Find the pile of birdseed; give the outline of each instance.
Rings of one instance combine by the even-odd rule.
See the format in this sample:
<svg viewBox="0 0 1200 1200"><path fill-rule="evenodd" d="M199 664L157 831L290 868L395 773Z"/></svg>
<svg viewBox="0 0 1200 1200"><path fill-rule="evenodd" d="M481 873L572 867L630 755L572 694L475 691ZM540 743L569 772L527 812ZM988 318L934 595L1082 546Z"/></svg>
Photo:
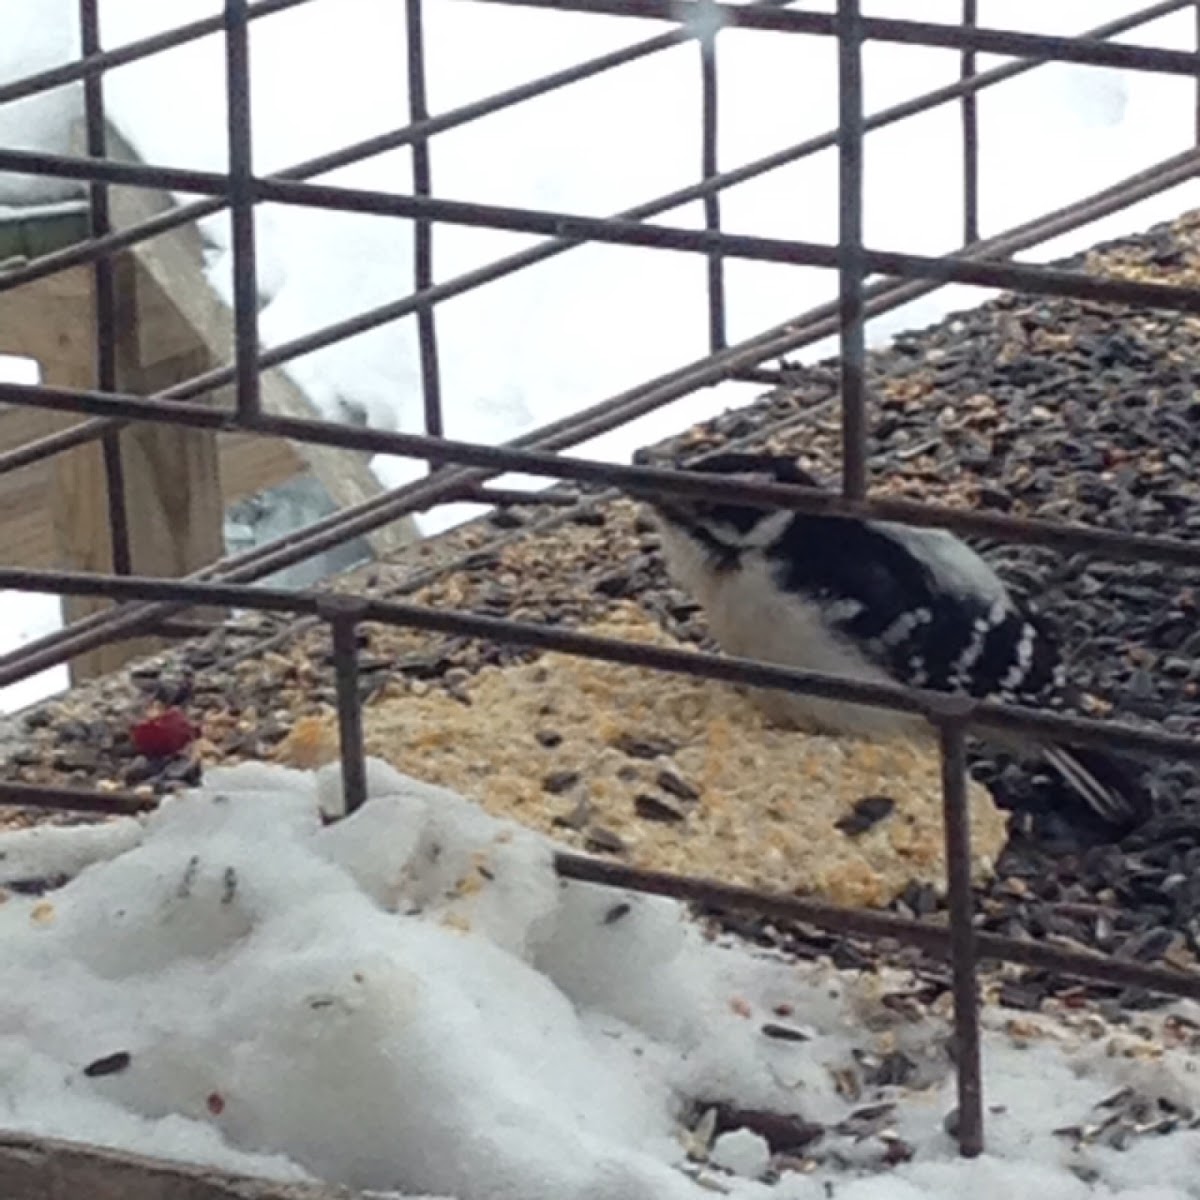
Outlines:
<svg viewBox="0 0 1200 1200"><path fill-rule="evenodd" d="M872 402L872 474L880 493L1187 538L1200 528L1199 322L1195 317L1078 301L1003 295L868 355L867 380ZM271 756L304 715L321 723L334 696L326 633L310 627L285 636L277 618L256 616L257 635L223 631L41 708L15 734L0 772L12 777L164 790L204 761ZM1056 812L1061 799L1048 778L998 755L979 754L975 771L1019 815L994 879L979 883L981 925L997 932L1122 953L1139 960L1193 966L1200 939L1200 787L1192 768L1157 763L1158 814L1147 827L1114 846ZM633 603L678 642L708 646L701 616L665 579L652 528L632 505L586 500L564 513L529 506L502 511L337 583L423 603L582 627L610 620L618 603ZM1025 546L980 546L1008 581L1031 594L1063 636L1087 714L1158 723L1179 733L1200 730L1200 590L1184 569L1112 563ZM837 362L793 368L789 386L653 449L651 459L733 443L798 453L814 472L832 481L838 468ZM481 670L534 660L536 654L372 626L363 631L364 692L369 704L439 691L459 703ZM1194 285L1200 277L1200 215L1192 215L1090 253L1084 265L1137 278ZM201 723L204 736L183 760L145 761L131 753L127 726L157 703L180 704ZM847 965L877 962L878 950L852 941L721 915L725 926L799 954L837 953ZM1078 988L1026 970L1006 979L1008 1003L1036 1009L1050 992L1106 997L1127 1007L1147 998L1101 987ZM915 882L892 905L902 912L929 915L941 905L935 888ZM929 967L929 988L945 987L941 968ZM254 650L269 634L271 650Z"/></svg>
<svg viewBox="0 0 1200 1200"><path fill-rule="evenodd" d="M727 685L551 652L531 662L485 667L454 690L397 688L385 691L365 712L366 749L409 775L456 790L498 816L511 817L581 849L617 855L637 866L712 877L747 886L815 894L850 906L882 906L915 881L936 886L945 876L939 759L934 744L902 740L873 742L804 735L771 727L748 699ZM337 758L336 718L332 715L302 721L279 746L275 759L287 765L312 768ZM975 868L987 875L1005 840L1005 820L978 784L971 787ZM679 644L632 605L621 605L606 624L589 627L588 633L668 646Z"/></svg>

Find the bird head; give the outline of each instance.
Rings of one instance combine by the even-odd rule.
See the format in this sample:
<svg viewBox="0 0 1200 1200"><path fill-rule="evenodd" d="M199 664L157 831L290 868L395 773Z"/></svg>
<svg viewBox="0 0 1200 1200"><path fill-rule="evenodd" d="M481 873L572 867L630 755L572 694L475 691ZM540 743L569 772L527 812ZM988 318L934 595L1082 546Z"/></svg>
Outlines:
<svg viewBox="0 0 1200 1200"><path fill-rule="evenodd" d="M716 555L734 555L764 545L773 538L792 516L791 512L767 505L735 502L701 496L692 497L653 495L647 490L631 489L631 494L646 502L667 531L685 535ZM724 452L686 462L676 461L669 464L672 468L690 473L708 473L750 482L782 483L817 488L818 482L800 467L793 457L766 453Z"/></svg>

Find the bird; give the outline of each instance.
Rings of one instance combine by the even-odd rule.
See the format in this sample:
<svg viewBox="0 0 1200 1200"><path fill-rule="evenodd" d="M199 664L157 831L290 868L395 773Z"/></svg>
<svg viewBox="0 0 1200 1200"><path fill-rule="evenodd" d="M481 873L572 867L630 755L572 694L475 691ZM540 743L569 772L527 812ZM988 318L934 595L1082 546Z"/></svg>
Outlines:
<svg viewBox="0 0 1200 1200"><path fill-rule="evenodd" d="M1063 656L1051 629L1028 601L1016 596L978 552L948 530L850 516L814 514L711 498L667 496L635 487L629 494L647 503L656 519L668 575L702 607L713 639L726 654L862 681L890 683L1041 708L1062 709L1067 693ZM1136 765L1104 749L1065 746L1040 740L1018 747L1036 752L1105 825L1131 829L1149 814L1150 800ZM930 729L922 715L775 689L750 689L753 697L774 722L822 733L866 737L913 736ZM793 456L769 453L717 452L673 466L744 480L821 487Z"/></svg>

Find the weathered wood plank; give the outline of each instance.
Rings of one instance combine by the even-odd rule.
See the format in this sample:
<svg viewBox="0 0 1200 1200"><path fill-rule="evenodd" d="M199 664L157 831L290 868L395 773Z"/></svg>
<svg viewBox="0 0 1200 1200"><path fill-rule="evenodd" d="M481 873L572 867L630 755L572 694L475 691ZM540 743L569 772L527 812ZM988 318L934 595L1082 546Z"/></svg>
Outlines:
<svg viewBox="0 0 1200 1200"><path fill-rule="evenodd" d="M127 486L133 566L135 573L182 577L221 558L224 552L224 512L216 435L160 424L134 423L121 435ZM121 386L146 395L204 371L209 361L203 349L148 365L125 361L119 367Z"/></svg>
<svg viewBox="0 0 1200 1200"><path fill-rule="evenodd" d="M46 469L29 468L0 477L0 541L5 565L33 568L50 567L54 561L54 550L46 507L49 495L48 474Z"/></svg>
<svg viewBox="0 0 1200 1200"><path fill-rule="evenodd" d="M168 577L189 573L215 560L223 553L223 508L215 434L160 426L133 425L121 433L132 555L135 571ZM94 387L94 306L92 272L82 267L0 295L0 349L36 359L47 385L77 388ZM6 500L37 496L40 484L43 537L50 543L52 565L98 572L111 570L106 481L100 444L82 446L5 479ZM118 260L118 387L143 394L203 370L209 359L196 350L146 369L139 360L134 332L143 327L139 269L128 255ZM143 639L105 645L71 662L72 680L77 682L115 669L133 656L153 651L162 643ZM10 409L4 414L18 432L38 436L69 424L75 419ZM97 598L70 598L63 607L69 623L107 605ZM14 550L46 556L46 541L39 548L35 529L23 520ZM158 315L153 323L167 327L166 317Z"/></svg>
<svg viewBox="0 0 1200 1200"><path fill-rule="evenodd" d="M0 295L0 350L34 359L40 364L44 383L69 387L90 387L93 382L92 349L94 309L91 274L84 269L75 269ZM43 506L41 531L50 543L51 565L88 570L107 570L111 562L107 527L103 522L105 485L98 446L86 446L13 475L8 482L41 478ZM82 679L108 665L114 648L107 647L72 664L72 677ZM45 413L18 422L46 434L76 419ZM64 603L65 618L70 622L102 605L96 601L69 600ZM60 477L69 482L66 492L56 503L55 483Z"/></svg>
<svg viewBox="0 0 1200 1200"><path fill-rule="evenodd" d="M266 439L243 434L221 436L220 443L222 488L226 507L249 496L284 483L308 469L306 464L295 451L290 443L281 439Z"/></svg>
<svg viewBox="0 0 1200 1200"><path fill-rule="evenodd" d="M223 550L223 516L226 503L285 481L307 465L340 508L363 502L382 492L365 455L329 447L312 447L245 435L219 439L211 433L135 423L121 433L134 570L165 577L187 574L219 557ZM205 279L200 234L191 225L143 243L118 258L118 388L146 395L194 375L230 355L233 316ZM0 479L0 526L7 561L103 572L112 569L105 476L100 445L92 443ZM48 385L78 388L94 387L94 305L92 269L76 268L0 296L0 351L35 358ZM77 422L73 416L0 407L0 451ZM308 418L320 416L289 376L276 369L262 376L262 399L267 411ZM74 682L114 670L130 658L158 648L152 640L144 639L101 647L71 663ZM117 227L137 223L172 206L169 196L144 189L113 188L111 209ZM368 538L377 554L390 552L414 539L415 527L411 517L378 530ZM69 622L106 606L96 598L73 598L65 604ZM114 133L110 153L130 156Z"/></svg>
<svg viewBox="0 0 1200 1200"><path fill-rule="evenodd" d="M228 361L232 356L233 336L232 313L208 283L203 271L202 243L196 226L187 226L136 245L131 251L170 300L215 361ZM295 451L302 456L338 507L347 507L379 495L384 489L369 468L369 455L333 447L296 444ZM261 396L264 409L274 414L317 420L321 414L285 372L272 368L261 375ZM174 207L169 195L146 189L112 188L111 211L116 228L126 228ZM415 537L415 525L410 518L379 528L367 537L376 554L382 555L410 543ZM133 152L115 133L110 131L109 155L133 160ZM152 353L152 346L144 346L143 354Z"/></svg>
<svg viewBox="0 0 1200 1200"><path fill-rule="evenodd" d="M218 446L222 491L226 508L241 499L286 482L307 469L288 441L281 439L266 439L246 434L220 435ZM41 511L49 502L49 466L40 462L16 472L0 474L0 528L4 529L3 544L9 545L11 522L45 525L45 513ZM73 422L73 418L34 409L0 404L0 454L22 447ZM7 352L3 328L0 328L0 353ZM48 529L37 537L49 541ZM21 565L36 565L24 559L18 559ZM38 560L38 566L50 561L49 557ZM31 297L30 304L36 310L37 301Z"/></svg>
<svg viewBox="0 0 1200 1200"><path fill-rule="evenodd" d="M332 1185L285 1183L120 1152L92 1145L0 1131L0 1195L6 1200L355 1200L357 1193Z"/></svg>

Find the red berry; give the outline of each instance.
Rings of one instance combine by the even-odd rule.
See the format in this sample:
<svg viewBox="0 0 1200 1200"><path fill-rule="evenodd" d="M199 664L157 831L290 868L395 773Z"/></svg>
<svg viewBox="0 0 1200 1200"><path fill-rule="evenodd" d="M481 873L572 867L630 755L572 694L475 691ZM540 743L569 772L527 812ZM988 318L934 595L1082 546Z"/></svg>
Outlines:
<svg viewBox="0 0 1200 1200"><path fill-rule="evenodd" d="M191 743L197 736L198 730L180 709L171 708L131 726L130 737L133 745L139 754L155 758L171 757Z"/></svg>

